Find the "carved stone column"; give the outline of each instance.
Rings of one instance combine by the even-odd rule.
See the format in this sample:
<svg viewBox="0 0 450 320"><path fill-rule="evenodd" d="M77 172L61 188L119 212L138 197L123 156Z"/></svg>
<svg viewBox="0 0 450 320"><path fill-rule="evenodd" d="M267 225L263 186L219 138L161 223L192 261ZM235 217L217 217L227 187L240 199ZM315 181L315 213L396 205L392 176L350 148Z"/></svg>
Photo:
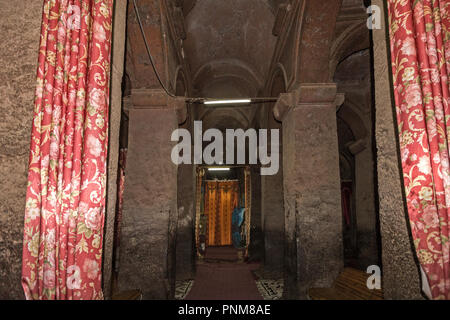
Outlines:
<svg viewBox="0 0 450 320"><path fill-rule="evenodd" d="M379 209L382 249L383 286L385 299L421 299L420 280L420 273L416 264L414 251L408 228L409 223L403 197L402 180L399 152L396 129L396 122L392 102L389 68L390 64L388 57L388 44L386 38L386 22L382 18L382 30L373 29L374 56L375 99L376 105L376 136L378 177ZM382 11L386 9L382 0L374 0L371 5L377 5Z"/></svg>
<svg viewBox="0 0 450 320"><path fill-rule="evenodd" d="M143 293L143 299L170 299L174 297L175 275L175 240L177 221L177 166L171 162L171 151L174 145L171 141L171 134L185 118L186 110L184 98L169 98L163 90L141 89L131 91L132 106L129 112L129 138L127 164L127 178L125 184L123 215L119 277L119 287L120 291L135 289L140 289Z"/></svg>
<svg viewBox="0 0 450 320"><path fill-rule="evenodd" d="M111 298L112 282L114 227L116 217L117 189L117 178L119 157L120 125L121 121L122 99L122 92L121 88L123 78L126 30L126 1L116 1L114 9L114 16L112 52L111 79L111 99L109 127L108 174L107 201L103 248L104 252L103 257L103 292L106 299Z"/></svg>
<svg viewBox="0 0 450 320"><path fill-rule="evenodd" d="M264 270L273 273L278 273L283 272L285 223L284 210L283 183L282 148L282 142L280 141L280 165L278 172L274 175L261 176L262 202L264 242ZM280 140L282 139L282 133L281 126L279 126L280 132ZM271 141L268 145L268 150L271 150Z"/></svg>
<svg viewBox="0 0 450 320"><path fill-rule="evenodd" d="M195 200L195 194L196 178L194 165L190 164L181 164L178 168L178 220L176 244L176 280L182 280L193 279L195 271L195 251L194 238Z"/></svg>
<svg viewBox="0 0 450 320"><path fill-rule="evenodd" d="M262 230L262 223L261 206L262 202L261 193L261 185L262 177L260 174L260 166L254 165L250 166L251 174L252 207L251 214L251 227L250 231L251 241L249 245L249 259L252 261L262 261L264 254L264 242Z"/></svg>
<svg viewBox="0 0 450 320"><path fill-rule="evenodd" d="M288 299L306 299L308 287L330 287L343 266L342 221L340 190L339 158L336 116L337 93L335 84L331 83L322 84L302 84L293 92L281 95L274 108L274 116L283 123L283 179L285 222L285 288L284 297Z"/></svg>

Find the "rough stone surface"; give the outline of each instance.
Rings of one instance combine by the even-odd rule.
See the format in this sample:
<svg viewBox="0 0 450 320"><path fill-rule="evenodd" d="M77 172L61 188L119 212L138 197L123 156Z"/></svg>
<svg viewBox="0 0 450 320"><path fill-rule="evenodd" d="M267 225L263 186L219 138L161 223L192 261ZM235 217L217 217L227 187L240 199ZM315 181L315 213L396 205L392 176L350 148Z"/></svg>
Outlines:
<svg viewBox="0 0 450 320"><path fill-rule="evenodd" d="M283 119L283 162L285 225L285 272L288 276L285 280L285 298L296 298L305 299L308 287L330 287L343 267L342 224L340 195L338 146L336 122L336 115L334 101L320 103L314 102L319 96L322 100L322 89L329 93L330 86L309 86L304 90L300 90L300 100L305 99L311 102L291 107Z"/></svg>
<svg viewBox="0 0 450 320"><path fill-rule="evenodd" d="M262 202L261 193L261 182L262 178L260 174L260 167L255 165L250 166L251 174L251 183L252 181L251 190L252 195L251 206L251 223L249 251L249 261L262 261L264 254L264 242L262 228L262 213L261 206Z"/></svg>
<svg viewBox="0 0 450 320"><path fill-rule="evenodd" d="M39 41L40 27L42 8L42 1L32 1L20 0L14 1L0 0L0 96L2 101L0 105L2 117L0 121L0 253L0 299L24 299L24 294L20 283L21 273L23 226L27 177L27 170L32 120Z"/></svg>
<svg viewBox="0 0 450 320"><path fill-rule="evenodd" d="M175 274L175 240L177 205L177 166L170 160L173 145L170 141L171 133L179 126L175 110L162 105L157 108L138 109L133 107L130 111L129 125L129 139L123 213L123 222L121 232L121 249L119 268L119 290L141 289L144 299L166 299L174 297Z"/></svg>
<svg viewBox="0 0 450 320"><path fill-rule="evenodd" d="M195 88L201 96L210 96L215 93L224 95L231 93L230 97L237 96L241 93L255 95L262 86L267 73L276 40L271 31L274 23L274 16L267 4L259 0L229 0L225 1L203 0L197 2L186 18L186 28L188 35L185 44L186 56L190 64Z"/></svg>
<svg viewBox="0 0 450 320"><path fill-rule="evenodd" d="M383 286L385 299L421 299L420 280L420 274L414 259L406 215L401 180L402 182L399 160L397 140L391 94L386 39L385 34L386 30L383 20L383 29L373 30L376 103L376 133L378 176L379 207L382 249ZM374 0L373 3L383 9L383 0Z"/></svg>
<svg viewBox="0 0 450 320"><path fill-rule="evenodd" d="M117 192L117 179L119 155L119 140L122 104L122 84L124 65L125 39L126 13L126 1L116 1L114 10L113 41L113 51L111 61L111 87L109 127L108 168L107 206L106 211L104 236L103 245L103 292L106 299L110 298L111 290L112 266L115 216L116 212Z"/></svg>
<svg viewBox="0 0 450 320"><path fill-rule="evenodd" d="M177 201L178 205L178 221L176 241L176 279L179 280L193 279L194 277L195 256L194 235L195 199L195 174L193 165L182 164L178 168L178 197Z"/></svg>
<svg viewBox="0 0 450 320"><path fill-rule="evenodd" d="M263 194L262 198L264 242L265 246L264 265L264 269L269 272L278 272L282 270L284 254L283 250L284 244L284 232L285 226L284 215L283 182L283 174L281 166L277 174L272 176L262 176L262 186Z"/></svg>

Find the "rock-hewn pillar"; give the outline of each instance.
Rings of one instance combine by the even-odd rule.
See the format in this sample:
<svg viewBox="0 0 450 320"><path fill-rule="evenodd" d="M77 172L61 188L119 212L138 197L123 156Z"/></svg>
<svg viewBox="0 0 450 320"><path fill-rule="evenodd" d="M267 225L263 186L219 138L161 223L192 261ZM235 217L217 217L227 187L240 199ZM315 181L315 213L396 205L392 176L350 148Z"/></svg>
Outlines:
<svg viewBox="0 0 450 320"><path fill-rule="evenodd" d="M414 260L414 255L408 229L407 215L403 199L402 179L400 170L398 148L395 126L396 122L392 105L388 55L388 49L386 36L385 22L383 18L381 30L373 30L374 56L375 95L376 105L376 136L378 177L379 209L382 249L383 287L385 299L416 299L421 298L420 291L420 280L418 268ZM377 6L383 10L385 10L382 0L373 0L372 4Z"/></svg>
<svg viewBox="0 0 450 320"><path fill-rule="evenodd" d="M127 178L125 184L123 215L123 222L121 230L121 247L119 277L119 287L120 291L135 289L140 289L143 293L143 299L169 299L174 297L175 263L175 241L177 217L177 167L171 160L171 152L174 144L171 140L171 135L185 116L185 107L184 98L176 99L169 98L162 90L143 89L131 91L132 106L129 112L129 138L127 164Z"/></svg>
<svg viewBox="0 0 450 320"><path fill-rule="evenodd" d="M251 187L252 195L251 222L251 226L250 235L251 240L249 246L249 259L252 261L261 261L263 257L264 250L263 245L262 222L261 209L261 205L262 201L261 196L261 182L262 178L260 174L260 167L255 165L250 166L251 172Z"/></svg>
<svg viewBox="0 0 450 320"><path fill-rule="evenodd" d="M117 189L117 179L119 156L119 141L122 104L122 92L121 88L123 79L124 61L126 30L126 1L116 1L114 8L113 42L112 44L111 87L109 132L108 169L107 209L106 214L103 247L104 252L103 257L103 292L106 299L110 298L112 286L111 287L112 278L114 227L116 215Z"/></svg>
<svg viewBox="0 0 450 320"><path fill-rule="evenodd" d="M194 275L195 257L194 232L195 200L195 190L196 180L194 168L193 164L181 164L178 168L178 225L176 241L176 280L182 280L193 279Z"/></svg>
<svg viewBox="0 0 450 320"><path fill-rule="evenodd" d="M261 176L262 200L263 221L264 243L264 270L268 272L281 272L283 269L285 223L284 210L283 185L283 176L282 155L280 154L280 167L278 172L274 175ZM271 145L269 145L267 150L271 150ZM280 129L280 140L282 133ZM280 145L280 153L282 149Z"/></svg>
<svg viewBox="0 0 450 320"><path fill-rule="evenodd" d="M293 92L281 95L274 109L274 116L283 123L283 168L285 223L285 298L305 298L309 287L330 287L343 266L342 227L342 215L341 210L339 160L336 115L336 84L302 84Z"/></svg>

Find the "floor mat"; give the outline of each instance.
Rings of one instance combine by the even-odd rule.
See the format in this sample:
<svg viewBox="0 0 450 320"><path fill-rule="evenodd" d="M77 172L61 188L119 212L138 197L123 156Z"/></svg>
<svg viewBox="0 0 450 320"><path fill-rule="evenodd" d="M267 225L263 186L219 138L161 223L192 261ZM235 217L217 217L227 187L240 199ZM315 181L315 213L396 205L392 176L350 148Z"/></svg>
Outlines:
<svg viewBox="0 0 450 320"><path fill-rule="evenodd" d="M264 300L277 300L281 299L283 292L283 279L272 280L268 279L260 279L255 281L258 289Z"/></svg>
<svg viewBox="0 0 450 320"><path fill-rule="evenodd" d="M195 280L186 280L184 281L176 281L175 295L175 299L178 300L184 300L192 288L194 281Z"/></svg>

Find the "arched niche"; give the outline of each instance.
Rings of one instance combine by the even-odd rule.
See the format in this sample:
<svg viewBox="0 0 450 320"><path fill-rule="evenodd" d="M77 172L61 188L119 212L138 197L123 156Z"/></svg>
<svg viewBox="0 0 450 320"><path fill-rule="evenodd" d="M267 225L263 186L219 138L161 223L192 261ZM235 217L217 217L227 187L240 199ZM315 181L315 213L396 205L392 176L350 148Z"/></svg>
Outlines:
<svg viewBox="0 0 450 320"><path fill-rule="evenodd" d="M342 217L342 225L344 252L344 265L350 265L358 258L357 235L357 227L355 201L356 186L355 179L355 156L348 150L348 145L355 141L355 135L350 125L344 120L338 117L337 120L338 138L339 152L340 177L341 193Z"/></svg>
<svg viewBox="0 0 450 320"><path fill-rule="evenodd" d="M337 67L342 61L344 61L355 53L370 48L370 34L365 23L360 23L351 25L340 34L334 41L331 48L330 61L329 59L330 69L330 80L334 77Z"/></svg>
<svg viewBox="0 0 450 320"><path fill-rule="evenodd" d="M377 223L377 217L374 152L374 115L371 100L372 95L370 58L370 50L364 48L364 37L367 31L355 27L342 35L342 41L334 46L334 58L337 62L333 79L338 85L339 91L345 94L345 102L337 111L339 146L340 154L345 156L353 166L353 179L343 179L343 171L341 166L341 189L342 203L344 203L344 187L351 190L351 198L346 201L351 210L352 217L350 229L343 224L344 236L345 264L357 268L367 268L368 265L380 263L378 246L379 230ZM343 207L343 220L346 214ZM351 134L345 135L345 133L351 130ZM341 165L345 164L341 160Z"/></svg>

